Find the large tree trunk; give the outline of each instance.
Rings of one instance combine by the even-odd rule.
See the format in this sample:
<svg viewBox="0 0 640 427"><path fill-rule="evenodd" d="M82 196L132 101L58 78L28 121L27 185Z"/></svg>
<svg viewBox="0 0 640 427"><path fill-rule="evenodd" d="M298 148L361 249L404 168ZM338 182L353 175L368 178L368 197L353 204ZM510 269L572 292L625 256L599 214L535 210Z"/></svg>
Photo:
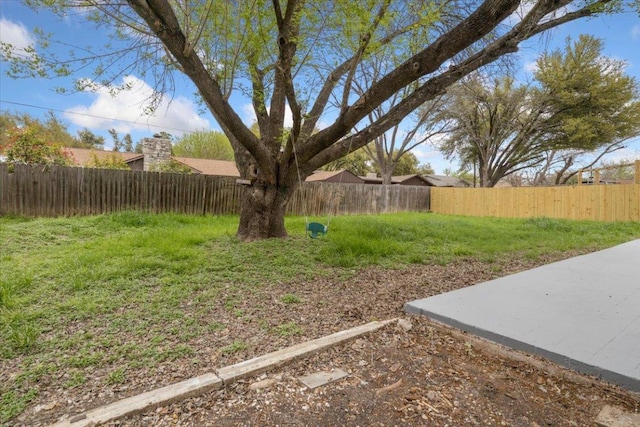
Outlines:
<svg viewBox="0 0 640 427"><path fill-rule="evenodd" d="M287 233L284 223L284 218L288 201L294 189L287 187L260 185L256 182L252 185L244 187L241 197L241 208L240 219L237 236L240 240L247 241L258 240L268 238L283 238L287 237Z"/></svg>
<svg viewBox="0 0 640 427"><path fill-rule="evenodd" d="M382 180L382 184L385 185L391 185L392 183L392 179L393 173L395 168L394 165L390 165L385 163L381 164L380 165L380 172Z"/></svg>

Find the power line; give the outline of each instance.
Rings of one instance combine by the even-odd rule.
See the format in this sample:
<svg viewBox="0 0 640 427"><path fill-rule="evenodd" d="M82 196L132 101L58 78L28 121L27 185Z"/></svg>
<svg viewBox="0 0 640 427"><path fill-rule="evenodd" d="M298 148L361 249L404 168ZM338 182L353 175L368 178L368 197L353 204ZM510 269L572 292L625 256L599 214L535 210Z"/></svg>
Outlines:
<svg viewBox="0 0 640 427"><path fill-rule="evenodd" d="M101 116L85 113L76 112L44 107L30 104L16 102L12 101L8 101L0 99L0 104L4 103L7 104L25 107L38 109L76 115L107 120L115 121L137 125L144 125L144 126L162 129L168 129L182 132L187 133L191 133L196 132L192 130L188 130L166 126L155 125L153 124L136 122L127 120L111 118L107 117Z"/></svg>

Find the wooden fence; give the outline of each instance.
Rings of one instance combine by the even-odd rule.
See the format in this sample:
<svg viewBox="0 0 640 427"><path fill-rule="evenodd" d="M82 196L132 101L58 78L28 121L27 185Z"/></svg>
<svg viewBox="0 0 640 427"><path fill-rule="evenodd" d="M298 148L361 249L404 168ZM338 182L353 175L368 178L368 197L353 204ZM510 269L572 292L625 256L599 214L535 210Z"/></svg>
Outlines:
<svg viewBox="0 0 640 427"><path fill-rule="evenodd" d="M74 168L54 166L46 167L17 165L11 174L6 164L0 164L0 215L45 216L50 217L98 214L126 210L139 210L156 213L169 212L192 214L235 214L239 212L241 187L234 178L225 177L87 168ZM334 184L318 182L308 182L296 191L288 207L288 213L297 215L360 214L429 210L429 187L349 184Z"/></svg>
<svg viewBox="0 0 640 427"><path fill-rule="evenodd" d="M640 221L640 184L622 184L620 185L590 185L551 187L487 188L433 188L431 192L431 210L437 213L458 215L504 217L515 218L540 217L561 218L579 220L614 221Z"/></svg>

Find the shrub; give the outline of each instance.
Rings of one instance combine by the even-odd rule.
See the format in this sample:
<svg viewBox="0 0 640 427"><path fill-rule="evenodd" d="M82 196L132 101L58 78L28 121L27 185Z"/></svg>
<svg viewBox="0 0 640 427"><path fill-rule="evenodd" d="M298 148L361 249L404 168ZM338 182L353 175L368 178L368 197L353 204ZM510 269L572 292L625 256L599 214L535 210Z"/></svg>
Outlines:
<svg viewBox="0 0 640 427"><path fill-rule="evenodd" d="M115 152L108 153L104 155L99 157L97 154L92 152L90 156L91 157L89 161L86 166L88 167L105 169L124 170L129 170L130 168L125 162L122 156Z"/></svg>
<svg viewBox="0 0 640 427"><path fill-rule="evenodd" d="M72 165L73 163L70 153L66 152L61 145L46 141L33 127L19 128L15 127L9 131L8 143L4 146L0 147L0 151L4 151L8 163L13 164L20 163L34 165L49 165L53 164L62 165Z"/></svg>

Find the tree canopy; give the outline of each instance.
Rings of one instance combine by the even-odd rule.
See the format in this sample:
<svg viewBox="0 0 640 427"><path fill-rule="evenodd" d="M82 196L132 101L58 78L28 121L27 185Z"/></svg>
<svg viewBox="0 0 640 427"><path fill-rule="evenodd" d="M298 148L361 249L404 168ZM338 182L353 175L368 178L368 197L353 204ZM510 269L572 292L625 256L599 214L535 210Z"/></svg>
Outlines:
<svg viewBox="0 0 640 427"><path fill-rule="evenodd" d="M600 150L600 157L620 147L625 140L640 135L640 97L636 80L625 74L623 62L602 56L602 41L590 36L580 36L578 40L567 40L564 51L558 50L542 55L537 62L536 84L518 84L510 74L491 80L477 74L465 79L451 90L445 115L455 121L455 129L440 147L446 155L457 155L463 167L477 165L481 186L493 186L501 179L517 172L544 165L537 174L544 177L553 164L563 164L555 170L557 183L570 177L566 170L574 164L577 154Z"/></svg>
<svg viewBox="0 0 640 427"><path fill-rule="evenodd" d="M68 125L58 118L54 113L50 112L46 115L44 120L39 119L25 113L12 113L4 110L0 115L0 145L7 143L9 133L15 128L30 128L31 132L38 135L38 137L48 142L67 147L76 147L81 143L72 135L68 131Z"/></svg>
<svg viewBox="0 0 640 427"><path fill-rule="evenodd" d="M0 146L0 151L5 154L7 163L12 164L19 163L33 165L70 165L73 163L70 155L64 149L61 145L45 140L37 128L33 126L29 126L22 128L14 127L7 132L7 137L5 143Z"/></svg>
<svg viewBox="0 0 640 427"><path fill-rule="evenodd" d="M91 63L95 72L94 79L78 78L78 89L116 81L118 74L135 72L154 81L158 94L170 89L172 72L180 72L187 76L231 142L240 175L252 184L243 186L238 237L245 240L285 236L284 215L288 201L300 180L320 167L370 143L424 103L443 93L449 86L478 69L516 51L522 41L564 23L625 7L621 0L539 0L523 3L518 0L503 0L431 2L404 0L323 1L282 0L231 1L105 0L27 0L34 7L46 6L64 16L69 6L89 8L85 15L94 25L113 30L113 41L103 50L90 53L85 57L58 58L49 50L45 56L24 61L19 57L11 57L10 74L45 74L47 69L66 76ZM234 91L250 98L257 119L259 136L252 132L229 101ZM363 82L361 64L393 55L394 65L356 91L356 82ZM409 85L413 90L374 122L365 123L369 114Z"/></svg>
<svg viewBox="0 0 640 427"><path fill-rule="evenodd" d="M215 131L198 131L183 136L176 141L173 146L173 152L176 156L198 158L224 160L230 161L234 159L233 149L229 140L223 133Z"/></svg>

